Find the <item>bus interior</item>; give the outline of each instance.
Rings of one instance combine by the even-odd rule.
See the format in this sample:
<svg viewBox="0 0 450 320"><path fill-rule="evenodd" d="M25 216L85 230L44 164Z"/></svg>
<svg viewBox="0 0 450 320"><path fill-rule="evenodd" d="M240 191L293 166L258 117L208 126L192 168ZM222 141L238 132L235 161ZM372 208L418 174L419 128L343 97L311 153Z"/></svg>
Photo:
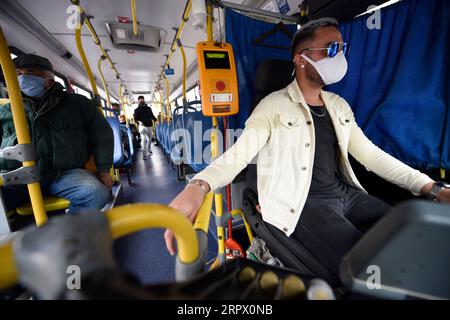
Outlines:
<svg viewBox="0 0 450 320"><path fill-rule="evenodd" d="M0 298L5 299L184 299L285 300L450 299L450 252L446 246L450 239L450 207L415 195L376 175L350 156L349 160L358 179L370 194L393 206L388 214L367 232L342 259L339 273L331 272L305 247L300 246L296 255L278 242L260 215L256 161L249 164L227 186L207 194L193 223L169 205L194 177L236 142L253 110L264 97L289 85L295 79L290 47L294 35L308 21L326 17L337 19L345 43L349 43L349 69L343 81L327 86L328 90L346 99L364 133L383 151L434 179L450 183L450 41L450 3L446 0L139 0L2 0L0 4L0 109L10 103L18 139L17 144L0 150L0 158L16 160L24 164L17 170L0 172L0 188L16 184L28 184L31 202L7 211L2 199L0 209ZM114 138L113 164L110 173L113 184L108 202L100 211L66 214L71 202L63 198L42 196L35 170L37 161L25 116L23 102L12 60L24 54L34 54L47 58L53 64L55 80L67 93L81 95L95 103L111 128ZM152 128L149 156L134 115L141 95L157 119ZM72 290L66 286L69 265L82 269L82 290ZM171 229L176 237L177 255L170 255L164 242L164 229ZM381 270L382 276L372 288L374 265ZM249 251L256 246L272 255L268 258Z"/></svg>

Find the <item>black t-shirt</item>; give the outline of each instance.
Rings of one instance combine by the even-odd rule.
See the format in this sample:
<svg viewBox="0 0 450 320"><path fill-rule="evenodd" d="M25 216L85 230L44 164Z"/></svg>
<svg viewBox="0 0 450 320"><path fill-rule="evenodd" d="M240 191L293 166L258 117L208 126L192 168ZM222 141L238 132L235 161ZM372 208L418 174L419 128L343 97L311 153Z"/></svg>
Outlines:
<svg viewBox="0 0 450 320"><path fill-rule="evenodd" d="M152 127L153 123L153 121L157 121L157 120L153 114L152 110L149 106L145 105L139 105L136 109L134 113L134 118L136 122L138 121L142 122L143 125L147 127Z"/></svg>
<svg viewBox="0 0 450 320"><path fill-rule="evenodd" d="M309 197L322 198L338 197L346 193L348 186L342 181L339 169L339 148L336 135L331 118L325 106L310 106L311 112L314 122L316 141L312 180L309 192Z"/></svg>

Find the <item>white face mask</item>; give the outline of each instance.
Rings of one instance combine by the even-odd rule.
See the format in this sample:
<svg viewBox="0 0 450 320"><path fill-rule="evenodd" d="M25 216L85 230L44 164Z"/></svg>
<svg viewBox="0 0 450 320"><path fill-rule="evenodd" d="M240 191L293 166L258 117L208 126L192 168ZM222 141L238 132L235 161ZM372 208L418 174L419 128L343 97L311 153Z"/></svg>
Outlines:
<svg viewBox="0 0 450 320"><path fill-rule="evenodd" d="M343 79L347 71L348 67L347 61L342 51L340 51L336 56L332 58L328 58L328 57L318 61L314 61L306 56L302 54L301 56L313 66L321 77L324 83L328 85L336 83Z"/></svg>

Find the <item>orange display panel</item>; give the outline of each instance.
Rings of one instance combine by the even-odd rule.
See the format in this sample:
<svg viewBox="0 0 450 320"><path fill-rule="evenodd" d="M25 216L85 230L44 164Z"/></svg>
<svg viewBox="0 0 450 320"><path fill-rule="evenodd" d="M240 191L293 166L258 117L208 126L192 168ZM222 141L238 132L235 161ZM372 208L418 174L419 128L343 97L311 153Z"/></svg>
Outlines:
<svg viewBox="0 0 450 320"><path fill-rule="evenodd" d="M199 73L200 91L202 102L202 112L204 116L227 116L237 114L239 110L238 91L237 77L233 51L232 46L227 43L205 42L198 42L197 47L198 69Z"/></svg>

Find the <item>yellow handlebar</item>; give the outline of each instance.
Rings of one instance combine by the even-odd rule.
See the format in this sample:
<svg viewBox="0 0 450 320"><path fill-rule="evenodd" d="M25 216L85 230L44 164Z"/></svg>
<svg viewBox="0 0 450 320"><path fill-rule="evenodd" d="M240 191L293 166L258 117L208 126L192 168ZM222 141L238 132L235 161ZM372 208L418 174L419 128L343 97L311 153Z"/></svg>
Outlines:
<svg viewBox="0 0 450 320"><path fill-rule="evenodd" d="M199 251L198 240L190 222L187 218L176 211L166 206L155 204L137 204L118 207L107 212L106 216L110 223L113 238L116 239L131 233L150 228L164 228L171 229L175 235L178 247L178 256L180 261L185 264L190 264L196 261L199 256Z"/></svg>
<svg viewBox="0 0 450 320"><path fill-rule="evenodd" d="M213 193L208 193L206 196L198 213L194 224L194 229L204 231L207 235L208 231L211 214L211 210L213 201Z"/></svg>
<svg viewBox="0 0 450 320"><path fill-rule="evenodd" d="M0 246L0 260L1 264L0 275L0 291L11 287L17 283L18 277L17 269L16 264L14 260L14 254L12 244L11 242L1 245Z"/></svg>
<svg viewBox="0 0 450 320"><path fill-rule="evenodd" d="M133 28L133 32L134 36L138 36L137 19L136 9L136 5L135 0L131 0L131 4Z"/></svg>
<svg viewBox="0 0 450 320"><path fill-rule="evenodd" d="M81 30L84 23L83 19L79 28L76 28L75 32L76 46L81 58L88 77L91 85L92 90L95 96L98 95L97 85L96 85L94 77L88 61L83 48L81 37Z"/></svg>
<svg viewBox="0 0 450 320"><path fill-rule="evenodd" d="M190 221L183 215L171 208L163 205L153 204L137 204L133 205L127 205L115 208L105 213L106 218L109 222L111 232L113 240L135 232L150 228L167 228L172 230L177 241L178 249L178 259L184 265L189 265L198 262L199 254L199 247L197 237ZM15 262L12 241L0 245L0 291L8 288L16 284L18 280L18 269Z"/></svg>
<svg viewBox="0 0 450 320"><path fill-rule="evenodd" d="M98 61L97 68L98 66L98 72L100 76L106 95L107 101L107 107L110 108L111 108L111 106L109 90L108 84L106 82L105 78L103 74L101 65L103 60L107 58L103 56L101 56Z"/></svg>

